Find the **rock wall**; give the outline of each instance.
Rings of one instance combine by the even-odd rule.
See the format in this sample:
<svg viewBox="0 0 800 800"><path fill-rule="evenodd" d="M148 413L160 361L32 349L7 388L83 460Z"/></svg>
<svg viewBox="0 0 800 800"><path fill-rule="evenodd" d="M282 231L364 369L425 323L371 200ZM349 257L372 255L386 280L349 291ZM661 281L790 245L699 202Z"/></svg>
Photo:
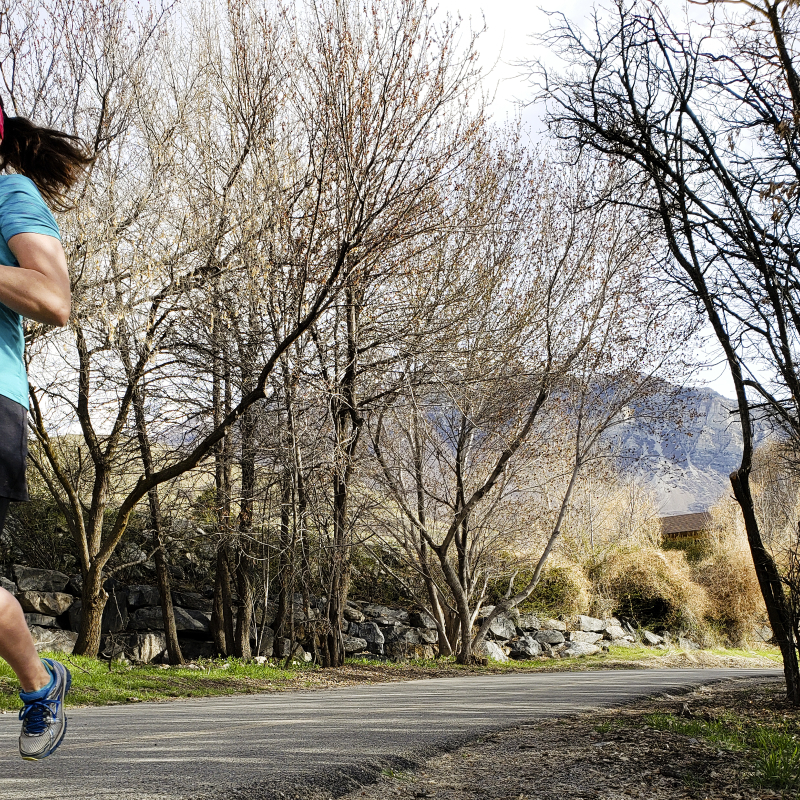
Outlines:
<svg viewBox="0 0 800 800"><path fill-rule="evenodd" d="M636 630L626 621L578 616L569 620L541 619L533 614L521 614L515 610L492 621L487 639L482 646L482 654L493 660L572 657L594 654L612 645L631 646L636 642L656 647L665 646L665 638L648 631ZM411 611L351 600L344 610L344 645L346 654L393 660L434 658L438 653L438 633L434 620L423 611ZM0 577L0 584L18 597L38 650L73 651L81 621L80 576L14 565L11 580ZM108 586L109 598L103 615L101 656L139 663L161 662L167 654L158 589L154 585ZM212 602L210 589L202 593L174 590L173 596L176 626L184 655L188 660L216 655L210 627ZM276 637L272 627L278 610L271 604L257 614L250 634L254 652L259 658L287 658L291 641ZM294 659L311 661L310 642L325 598L313 599L307 616L300 596L295 594L293 611L298 641L293 652ZM679 642L685 649L698 646L684 638ZM494 609L486 607L478 624Z"/></svg>

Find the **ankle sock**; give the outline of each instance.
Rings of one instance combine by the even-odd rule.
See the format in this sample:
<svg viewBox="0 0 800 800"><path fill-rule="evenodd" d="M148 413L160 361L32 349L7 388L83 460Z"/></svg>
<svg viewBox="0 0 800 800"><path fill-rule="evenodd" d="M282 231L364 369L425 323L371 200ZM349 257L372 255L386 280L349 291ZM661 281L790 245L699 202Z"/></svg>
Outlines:
<svg viewBox="0 0 800 800"><path fill-rule="evenodd" d="M55 676L47 663L43 661L43 664L51 677L47 685L38 690L30 692L19 691L20 698L26 703L46 696L53 686L55 681Z"/></svg>

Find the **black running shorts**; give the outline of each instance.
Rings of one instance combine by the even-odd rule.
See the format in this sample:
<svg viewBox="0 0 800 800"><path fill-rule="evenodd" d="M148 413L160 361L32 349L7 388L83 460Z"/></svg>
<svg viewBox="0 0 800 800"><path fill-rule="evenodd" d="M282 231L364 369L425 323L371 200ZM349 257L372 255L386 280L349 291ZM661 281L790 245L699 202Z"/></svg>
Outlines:
<svg viewBox="0 0 800 800"><path fill-rule="evenodd" d="M28 501L28 496L26 477L27 455L27 410L20 404L0 394L0 498L6 498L13 501Z"/></svg>

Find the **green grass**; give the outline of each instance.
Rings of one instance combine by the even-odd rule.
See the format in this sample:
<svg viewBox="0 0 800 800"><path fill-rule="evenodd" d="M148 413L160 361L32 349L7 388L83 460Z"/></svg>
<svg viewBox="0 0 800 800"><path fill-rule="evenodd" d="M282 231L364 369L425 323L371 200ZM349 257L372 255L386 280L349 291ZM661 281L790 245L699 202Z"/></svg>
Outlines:
<svg viewBox="0 0 800 800"><path fill-rule="evenodd" d="M244 663L236 659L201 661L199 669L172 668L164 669L157 666L129 666L113 661L110 669L107 661L74 655L66 656L62 653L46 653L66 664L72 674L72 689L67 697L67 705L99 705L225 695L240 693L272 691L284 688L302 688L304 674L317 669L309 665L297 665L287 670L274 666ZM0 659L0 710L13 710L20 707L18 682L9 666Z"/></svg>
<svg viewBox="0 0 800 800"><path fill-rule="evenodd" d="M231 658L197 661L198 668L164 668L154 665L132 666L112 661L110 670L108 661L59 653L46 654L63 661L72 671L73 688L68 697L68 705L99 705L264 692L332 686L347 683L371 682L483 672L490 674L535 671L561 671L615 668L636 668L637 664L669 652L649 648L610 647L610 652L587 657L567 659L537 659L504 663L490 661L486 667L457 665L453 657L405 662L379 662L362 658L348 659L345 670L324 670L310 664L295 664L284 670L281 663L260 665ZM19 708L18 683L9 666L0 659L0 712ZM765 655L770 651L714 651L720 654L746 656ZM779 663L780 655L769 655Z"/></svg>
<svg viewBox="0 0 800 800"><path fill-rule="evenodd" d="M646 716L646 723L659 730L665 730L705 740L720 749L741 751L744 759L750 766L752 783L761 788L792 789L800 787L800 743L797 736L780 723L776 726L768 726L748 721L733 714L729 714L718 720L684 719L668 714L659 713Z"/></svg>

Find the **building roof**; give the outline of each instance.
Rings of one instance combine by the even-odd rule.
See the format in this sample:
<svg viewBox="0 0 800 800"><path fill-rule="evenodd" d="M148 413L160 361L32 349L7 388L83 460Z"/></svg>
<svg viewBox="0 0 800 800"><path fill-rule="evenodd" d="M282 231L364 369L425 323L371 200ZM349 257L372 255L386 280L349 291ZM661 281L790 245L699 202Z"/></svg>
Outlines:
<svg viewBox="0 0 800 800"><path fill-rule="evenodd" d="M692 513L666 516L661 518L662 529L663 535L667 536L703 530L707 530L711 526L712 518L710 512Z"/></svg>

